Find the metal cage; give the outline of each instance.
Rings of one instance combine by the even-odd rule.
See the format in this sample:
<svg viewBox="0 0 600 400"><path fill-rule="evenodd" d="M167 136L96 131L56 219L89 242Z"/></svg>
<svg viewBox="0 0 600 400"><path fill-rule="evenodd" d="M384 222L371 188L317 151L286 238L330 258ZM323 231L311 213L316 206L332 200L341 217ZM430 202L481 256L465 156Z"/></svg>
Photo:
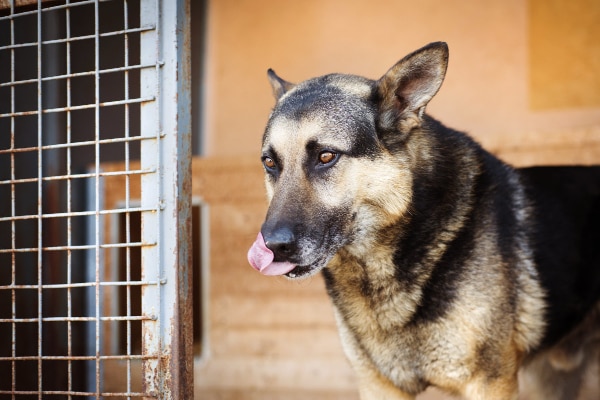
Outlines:
<svg viewBox="0 0 600 400"><path fill-rule="evenodd" d="M64 0L60 1L0 0L0 341L0 396L8 398L140 398L192 398L192 339L191 221L190 130L189 3L184 0Z"/></svg>

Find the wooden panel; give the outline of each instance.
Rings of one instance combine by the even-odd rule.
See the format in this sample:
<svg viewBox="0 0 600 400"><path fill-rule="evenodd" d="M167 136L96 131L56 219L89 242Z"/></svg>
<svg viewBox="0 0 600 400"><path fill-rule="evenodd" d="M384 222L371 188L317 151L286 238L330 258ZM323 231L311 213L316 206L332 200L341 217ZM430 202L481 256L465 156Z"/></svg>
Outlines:
<svg viewBox="0 0 600 400"><path fill-rule="evenodd" d="M13 3L15 3L15 7L17 7L37 4L37 0L17 0ZM10 9L10 5L11 1L9 0L0 0L0 10L5 9ZM50 2L50 0L42 0L42 2Z"/></svg>
<svg viewBox="0 0 600 400"><path fill-rule="evenodd" d="M516 166L549 165L589 165L600 164L600 126L594 126L583 129L575 129L553 133L539 132L530 132L507 135L503 137L489 138L483 144L486 148L500 158L509 163Z"/></svg>
<svg viewBox="0 0 600 400"><path fill-rule="evenodd" d="M349 391L330 391L300 390L289 390L259 389L249 388L234 390L230 390L219 388L208 389L195 393L195 398L200 399L227 400L314 400L359 400L358 394L355 390Z"/></svg>
<svg viewBox="0 0 600 400"><path fill-rule="evenodd" d="M213 390L209 389L202 392L202 399L227 400L325 400L360 400L356 390L311 390L307 388L295 390L278 389L261 389L247 388L243 390L230 390L218 388ZM418 396L417 400L456 400L456 398L445 396L435 389L431 388L424 393ZM198 393L195 398L200 398ZM593 399L590 396L589 400Z"/></svg>
<svg viewBox="0 0 600 400"><path fill-rule="evenodd" d="M300 326L293 323L288 325L281 324L265 327L238 327L242 329L232 329L226 326L218 327L213 327L213 334L220 339L212 343L211 352L213 356L229 355L233 354L251 357L272 357L284 353L294 358L301 358L305 356L306 350L304 345L290 345L295 343L300 344L307 338L311 337L310 348L324 359L339 354L341 344L337 343L333 344L327 339L333 335L337 335L336 327L329 325L310 325ZM272 340L272 333L276 333L275 337L286 336L286 342Z"/></svg>

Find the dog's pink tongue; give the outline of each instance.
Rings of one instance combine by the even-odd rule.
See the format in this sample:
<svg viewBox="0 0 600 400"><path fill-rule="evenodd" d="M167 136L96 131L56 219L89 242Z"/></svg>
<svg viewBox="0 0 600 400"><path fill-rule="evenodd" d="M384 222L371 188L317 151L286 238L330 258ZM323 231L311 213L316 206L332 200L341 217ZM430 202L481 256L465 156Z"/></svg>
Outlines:
<svg viewBox="0 0 600 400"><path fill-rule="evenodd" d="M273 252L266 247L262 234L259 232L256 240L248 251L248 260L252 267L265 275L282 275L288 273L297 266L288 262L273 262L274 256Z"/></svg>

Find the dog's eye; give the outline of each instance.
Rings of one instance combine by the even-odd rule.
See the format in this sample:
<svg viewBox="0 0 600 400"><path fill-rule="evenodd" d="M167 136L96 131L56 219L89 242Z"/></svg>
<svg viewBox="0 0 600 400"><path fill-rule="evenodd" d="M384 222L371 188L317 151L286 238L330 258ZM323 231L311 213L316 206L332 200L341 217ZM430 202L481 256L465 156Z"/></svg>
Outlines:
<svg viewBox="0 0 600 400"><path fill-rule="evenodd" d="M266 157L263 159L263 163L265 167L269 169L273 169L276 167L276 163L275 162L272 158L268 157Z"/></svg>
<svg viewBox="0 0 600 400"><path fill-rule="evenodd" d="M324 151L319 154L319 162L324 165L332 162L336 159L337 155L336 153L329 151Z"/></svg>

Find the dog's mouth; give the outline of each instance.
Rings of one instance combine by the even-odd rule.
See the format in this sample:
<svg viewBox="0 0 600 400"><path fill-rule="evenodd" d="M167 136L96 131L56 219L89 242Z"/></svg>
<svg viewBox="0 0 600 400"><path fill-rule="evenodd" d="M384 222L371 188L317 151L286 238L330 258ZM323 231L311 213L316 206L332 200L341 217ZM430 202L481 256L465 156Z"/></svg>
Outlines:
<svg viewBox="0 0 600 400"><path fill-rule="evenodd" d="M322 269L321 267L309 265L310 266L297 266L289 272L285 274L285 276L291 279L296 279L305 278L315 274L316 273Z"/></svg>
<svg viewBox="0 0 600 400"><path fill-rule="evenodd" d="M315 274L323 268L325 263L320 259L308 265L299 265L286 261L274 261L274 255L272 251L266 247L262 234L259 232L258 236L249 250L247 255L250 265L262 274L272 276L282 275L292 279L305 278Z"/></svg>

